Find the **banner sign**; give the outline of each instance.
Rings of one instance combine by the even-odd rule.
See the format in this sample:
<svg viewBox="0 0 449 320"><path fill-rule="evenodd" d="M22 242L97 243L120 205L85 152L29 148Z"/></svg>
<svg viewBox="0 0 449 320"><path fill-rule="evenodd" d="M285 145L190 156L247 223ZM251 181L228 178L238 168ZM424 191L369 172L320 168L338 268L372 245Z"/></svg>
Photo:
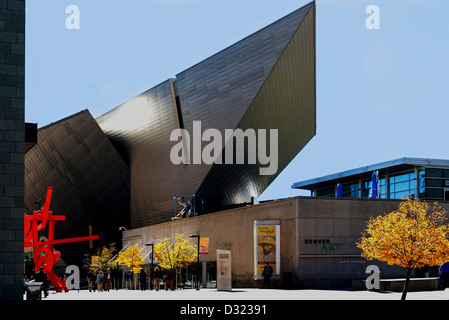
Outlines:
<svg viewBox="0 0 449 320"><path fill-rule="evenodd" d="M91 256L91 267L98 267L99 265L99 256Z"/></svg>
<svg viewBox="0 0 449 320"><path fill-rule="evenodd" d="M254 279L257 280L263 279L263 270L267 263L273 268L273 274L272 279L280 279L280 220L271 220L263 221L255 220L254 224Z"/></svg>
<svg viewBox="0 0 449 320"><path fill-rule="evenodd" d="M231 257L231 251L225 250L217 249L217 286L217 290L223 290L232 291L232 277L231 266L232 262Z"/></svg>
<svg viewBox="0 0 449 320"><path fill-rule="evenodd" d="M209 244L209 238L206 238L200 237L200 244L199 253L202 254L208 254Z"/></svg>

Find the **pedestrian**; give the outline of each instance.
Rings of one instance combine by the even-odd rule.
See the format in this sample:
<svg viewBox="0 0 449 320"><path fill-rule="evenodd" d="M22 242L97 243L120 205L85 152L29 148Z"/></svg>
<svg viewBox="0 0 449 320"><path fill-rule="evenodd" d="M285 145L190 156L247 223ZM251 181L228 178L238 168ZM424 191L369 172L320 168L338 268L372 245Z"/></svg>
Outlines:
<svg viewBox="0 0 449 320"><path fill-rule="evenodd" d="M97 283L97 288L98 292L102 292L103 290L103 286L104 276L103 271L99 271L99 275L98 273L96 281Z"/></svg>
<svg viewBox="0 0 449 320"><path fill-rule="evenodd" d="M43 268L41 265L40 270L37 274L36 272L35 281L38 282L42 282L42 286L41 287L44 293L44 297L47 297L48 295L48 280L46 272L44 272Z"/></svg>
<svg viewBox="0 0 449 320"><path fill-rule="evenodd" d="M112 271L112 276L113 282L112 280L113 286L113 288L116 290L118 290L120 286L121 276L122 275L119 269L118 268L114 268Z"/></svg>
<svg viewBox="0 0 449 320"><path fill-rule="evenodd" d="M91 278L93 273L91 269L89 269L87 274L86 276L86 280L88 284L89 293L90 292L92 291L92 280Z"/></svg>
<svg viewBox="0 0 449 320"><path fill-rule="evenodd" d="M439 269L439 274L442 281L443 289L448 288L449 286L449 262L445 262L447 263L442 264Z"/></svg>
<svg viewBox="0 0 449 320"><path fill-rule="evenodd" d="M104 276L104 280L105 284L104 286L104 290L109 292L109 290L111 286L112 278L112 274L110 270L110 268L108 268L106 274Z"/></svg>
<svg viewBox="0 0 449 320"><path fill-rule="evenodd" d="M158 291L159 291L161 278L161 272L157 266L154 271L155 283L155 290Z"/></svg>
<svg viewBox="0 0 449 320"><path fill-rule="evenodd" d="M174 290L173 285L173 274L172 270L167 270L167 271L165 275L165 291L167 291L169 287L172 291Z"/></svg>
<svg viewBox="0 0 449 320"><path fill-rule="evenodd" d="M141 291L145 291L146 287L147 277L147 275L144 269L142 268L140 271L140 285Z"/></svg>
<svg viewBox="0 0 449 320"><path fill-rule="evenodd" d="M95 291L97 286L96 281L97 283L97 272L94 270L91 275L90 280L91 278L92 289L94 293Z"/></svg>
<svg viewBox="0 0 449 320"><path fill-rule="evenodd" d="M263 285L262 289L263 288L270 288L271 277L273 272L273 268L270 266L268 262L267 262L262 274L264 278Z"/></svg>
<svg viewBox="0 0 449 320"><path fill-rule="evenodd" d="M30 281L27 276L28 275L24 275L23 283L24 285L24 294L25 294L27 290L28 284Z"/></svg>

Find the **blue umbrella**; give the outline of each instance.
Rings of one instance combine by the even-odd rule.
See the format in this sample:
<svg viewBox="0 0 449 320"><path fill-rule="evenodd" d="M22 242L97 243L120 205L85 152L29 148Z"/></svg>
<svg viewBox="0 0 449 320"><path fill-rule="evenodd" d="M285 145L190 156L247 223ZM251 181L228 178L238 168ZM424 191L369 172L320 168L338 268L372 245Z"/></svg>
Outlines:
<svg viewBox="0 0 449 320"><path fill-rule="evenodd" d="M337 193L336 197L343 197L343 187L341 183L338 183L337 186Z"/></svg>
<svg viewBox="0 0 449 320"><path fill-rule="evenodd" d="M379 198L378 181L378 172L376 171L374 171L372 175L372 185L370 198Z"/></svg>

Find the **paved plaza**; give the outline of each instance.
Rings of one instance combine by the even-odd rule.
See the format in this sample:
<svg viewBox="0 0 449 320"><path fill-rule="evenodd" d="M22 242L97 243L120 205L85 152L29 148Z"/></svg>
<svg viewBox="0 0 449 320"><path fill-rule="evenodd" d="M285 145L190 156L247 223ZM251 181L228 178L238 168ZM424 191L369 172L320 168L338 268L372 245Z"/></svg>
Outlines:
<svg viewBox="0 0 449 320"><path fill-rule="evenodd" d="M191 301L208 300L251 300L255 301L268 300L401 300L401 293L397 292L385 292L338 290L292 290L270 289L236 288L231 291L219 291L209 288L200 290L188 289L179 289L172 291L167 291L163 290L159 291L123 290L111 290L108 292L90 292L87 290L72 290L67 293L58 293L50 291L48 297L43 299L43 301L69 300L172 300L187 300ZM449 289L444 290L412 292L408 292L407 296L407 300L449 300Z"/></svg>

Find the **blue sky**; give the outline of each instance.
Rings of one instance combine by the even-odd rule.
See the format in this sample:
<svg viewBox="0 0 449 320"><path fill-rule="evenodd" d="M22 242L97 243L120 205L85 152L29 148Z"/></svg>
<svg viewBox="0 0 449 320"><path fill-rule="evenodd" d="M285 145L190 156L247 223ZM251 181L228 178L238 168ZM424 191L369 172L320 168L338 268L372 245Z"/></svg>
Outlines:
<svg viewBox="0 0 449 320"><path fill-rule="evenodd" d="M289 187L295 182L371 164L403 157L438 158L449 159L449 61L449 0L316 0L317 106L317 134L261 196L260 200L274 199L305 194ZM26 12L26 122L37 122L40 127L87 108L96 117L169 78L308 3L310 1L276 0L135 0L129 1L107 0L28 0ZM71 4L80 8L80 30L68 30L65 25L66 9ZM380 29L367 30L365 20L370 16L365 11L370 4L379 7Z"/></svg>

